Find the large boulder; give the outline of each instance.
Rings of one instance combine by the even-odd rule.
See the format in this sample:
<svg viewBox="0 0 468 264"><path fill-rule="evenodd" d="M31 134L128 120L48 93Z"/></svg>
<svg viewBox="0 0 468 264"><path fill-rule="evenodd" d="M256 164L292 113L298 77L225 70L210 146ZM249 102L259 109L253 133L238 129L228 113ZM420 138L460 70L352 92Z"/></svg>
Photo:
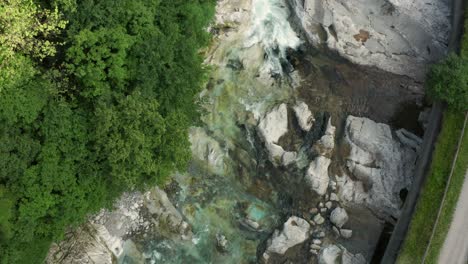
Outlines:
<svg viewBox="0 0 468 264"><path fill-rule="evenodd" d="M309 238L310 232L310 224L305 220L296 216L292 216L284 223L282 231L275 230L273 235L268 242L266 253L274 253L282 255L285 254L288 249L294 246L302 243Z"/></svg>
<svg viewBox="0 0 468 264"><path fill-rule="evenodd" d="M318 263L321 264L363 264L367 263L365 257L361 254L353 254L341 245L334 245L332 244L322 249L319 256Z"/></svg>
<svg viewBox="0 0 468 264"><path fill-rule="evenodd" d="M268 158L276 165L280 164L284 166L287 166L295 162L297 157L297 153L293 151L285 151L281 146L277 144L280 138L288 132L288 116L287 107L284 103L275 107L261 118L257 129L260 136L264 141L266 149L268 153Z"/></svg>
<svg viewBox="0 0 468 264"><path fill-rule="evenodd" d="M260 136L263 140L265 144L268 154L270 162L271 161L275 164L281 164L287 166L294 162L297 154L294 152L286 152L281 146L277 144L280 138L288 132L288 116L287 107L284 103L275 107L261 118L257 129Z"/></svg>
<svg viewBox="0 0 468 264"><path fill-rule="evenodd" d="M338 194L339 198L342 202L347 203L363 204L366 200L368 198L368 194L365 189L363 182L359 181L353 181L348 175L344 175L340 177L336 177L338 190Z"/></svg>
<svg viewBox="0 0 468 264"><path fill-rule="evenodd" d="M262 118L258 126L259 131L265 142L266 143L277 143L282 136L287 133L288 129L288 116L287 107L284 103L275 107Z"/></svg>
<svg viewBox="0 0 468 264"><path fill-rule="evenodd" d="M406 136L413 138L410 146L401 141L393 135L389 125L377 123L369 119L350 116L346 119L345 134L345 141L349 146L350 151L347 160L347 166L353 177L357 180L362 183L365 188L357 188L355 184L346 183L347 187L356 191L365 191L362 189L367 189L366 194L356 195L359 197L366 197L365 202L373 211L382 216L390 216L399 217L402 202L400 198L400 192L405 189L409 189L412 183L417 152L414 148L414 144L418 144L415 135L408 136L409 132L405 132ZM346 195L348 197L356 196L351 194L349 189ZM343 190L340 191L343 196Z"/></svg>
<svg viewBox="0 0 468 264"><path fill-rule="evenodd" d="M331 49L335 50L342 56L357 64L375 66L387 71L412 77L419 80L423 80L426 67L433 62L443 57L447 50L450 28L450 1L444 0L415 0L411 1L401 0L293 0L292 3L295 15L310 42L315 45L324 45Z"/></svg>
<svg viewBox="0 0 468 264"><path fill-rule="evenodd" d="M313 160L310 164L306 172L305 179L306 182L312 190L321 196L325 194L327 190L329 183L329 177L328 170L331 160L323 156L319 156Z"/></svg>
<svg viewBox="0 0 468 264"><path fill-rule="evenodd" d="M301 129L306 132L310 130L315 120L307 104L303 102L298 102L293 108L296 117L298 121L298 123Z"/></svg>
<svg viewBox="0 0 468 264"><path fill-rule="evenodd" d="M345 209L340 207L337 207L331 212L330 217L330 221L336 226L340 228L341 228L346 224L349 219L348 215Z"/></svg>
<svg viewBox="0 0 468 264"><path fill-rule="evenodd" d="M342 252L341 248L335 245L329 245L321 250L319 257L319 264L338 264Z"/></svg>
<svg viewBox="0 0 468 264"><path fill-rule="evenodd" d="M328 157L330 157L334 149L335 145L335 137L336 127L332 125L331 120L329 117L326 129L324 135L315 143L313 147L316 152L320 155Z"/></svg>

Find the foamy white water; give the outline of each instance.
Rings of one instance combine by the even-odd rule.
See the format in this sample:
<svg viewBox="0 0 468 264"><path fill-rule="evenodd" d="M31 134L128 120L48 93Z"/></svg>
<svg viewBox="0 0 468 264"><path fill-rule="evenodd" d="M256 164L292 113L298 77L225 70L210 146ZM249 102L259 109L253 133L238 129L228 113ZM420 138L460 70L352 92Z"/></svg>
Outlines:
<svg viewBox="0 0 468 264"><path fill-rule="evenodd" d="M301 41L291 26L288 20L290 14L284 0L252 0L252 5L251 26L245 44L246 47L250 47L259 43L264 49L266 56L262 71L266 71L272 74L282 74L282 69L281 62L286 60L286 50L289 48L295 49L300 45Z"/></svg>

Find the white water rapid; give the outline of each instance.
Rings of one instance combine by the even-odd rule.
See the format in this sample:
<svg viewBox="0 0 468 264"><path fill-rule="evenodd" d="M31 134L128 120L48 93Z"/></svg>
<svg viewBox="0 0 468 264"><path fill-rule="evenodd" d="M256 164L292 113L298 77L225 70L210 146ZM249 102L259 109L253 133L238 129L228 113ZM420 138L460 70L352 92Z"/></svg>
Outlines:
<svg viewBox="0 0 468 264"><path fill-rule="evenodd" d="M245 43L245 47L250 47L256 44L260 44L265 52L265 60L262 71L272 74L283 74L282 63L286 62L286 53L287 49L296 49L301 43L301 41L291 26L288 20L290 13L288 8L284 0L252 0L251 23L250 30L248 31Z"/></svg>

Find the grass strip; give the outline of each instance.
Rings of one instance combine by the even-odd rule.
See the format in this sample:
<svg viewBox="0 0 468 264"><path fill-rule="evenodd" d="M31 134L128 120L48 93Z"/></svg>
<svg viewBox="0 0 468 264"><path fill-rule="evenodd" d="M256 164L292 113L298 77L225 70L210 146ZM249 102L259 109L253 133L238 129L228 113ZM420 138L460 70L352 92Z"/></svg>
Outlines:
<svg viewBox="0 0 468 264"><path fill-rule="evenodd" d="M456 162L455 167L446 198L442 206L442 212L438 223L436 227L435 233L429 249L427 258L426 259L426 263L438 263L438 258L451 224L464 181L468 162L468 130L465 129L459 154Z"/></svg>
<svg viewBox="0 0 468 264"><path fill-rule="evenodd" d="M399 256L397 262L402 264L411 263L421 263L424 253L429 241L433 227L435 223L438 209L442 200L443 196L459 137L462 129L464 118L464 113L447 110L444 114L441 133L439 135L435 148L429 173L420 195L406 238L404 242Z"/></svg>

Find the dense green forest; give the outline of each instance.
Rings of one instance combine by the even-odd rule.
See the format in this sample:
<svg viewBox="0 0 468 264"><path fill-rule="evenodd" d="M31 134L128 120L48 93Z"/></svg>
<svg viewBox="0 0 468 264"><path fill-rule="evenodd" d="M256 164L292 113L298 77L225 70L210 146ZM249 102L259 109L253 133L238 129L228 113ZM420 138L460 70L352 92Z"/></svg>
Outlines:
<svg viewBox="0 0 468 264"><path fill-rule="evenodd" d="M188 128L197 118L199 113L195 99L206 78L206 71L202 65L201 49L209 43L209 37L206 28L214 12L215 0L57 0L54 1L3 0L0 6L0 263L41 263L51 242L60 240L66 229L83 222L87 215L107 206L124 191L165 182L172 171L185 169L190 157Z"/></svg>

